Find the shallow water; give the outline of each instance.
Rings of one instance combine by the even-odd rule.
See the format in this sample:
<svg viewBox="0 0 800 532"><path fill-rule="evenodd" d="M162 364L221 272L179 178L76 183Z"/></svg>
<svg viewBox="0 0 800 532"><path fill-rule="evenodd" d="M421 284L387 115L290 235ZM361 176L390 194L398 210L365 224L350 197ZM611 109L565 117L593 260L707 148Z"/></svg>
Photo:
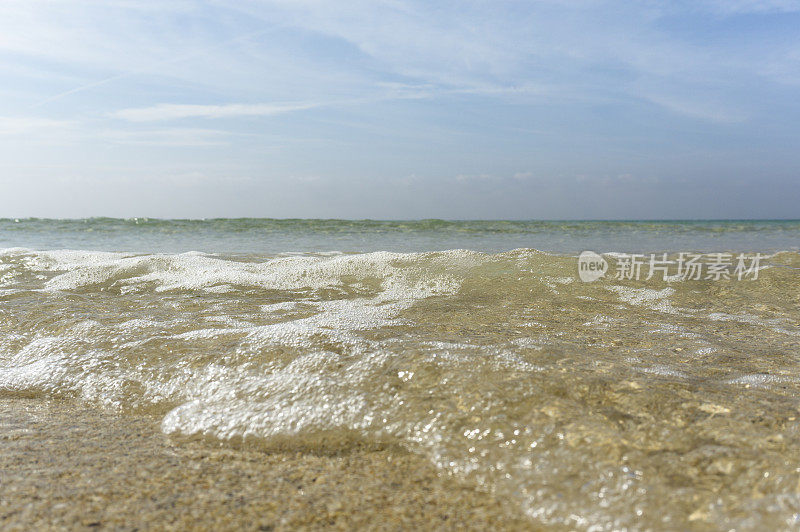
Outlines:
<svg viewBox="0 0 800 532"><path fill-rule="evenodd" d="M715 248L767 252L756 279L684 280L675 277L620 281L610 274L594 283L581 283L572 249L557 249L558 254L525 249L487 253L471 250L404 252L314 253L241 252L242 239L231 232L237 252L147 253L51 250L32 237L30 245L5 228L2 241L19 246L0 251L0 392L4 395L79 399L112 409L160 415L164 433L230 442L249 441L269 449L339 449L355 443L390 442L424 456L446 474L510 500L533 521L584 530L641 529L792 529L800 525L800 254L792 250L800 229L786 224L778 247L732 245ZM663 245L640 249L708 249L703 242L710 225L682 237L668 227L657 231L691 240L685 248ZM746 242L752 229L722 224L730 242ZM79 248L67 233L55 227L45 238L62 238L64 247ZM508 241L485 235L482 246L497 251ZM326 233L308 230L305 238L325 242ZM127 237L145 247L158 237ZM116 229L111 234L97 249L112 246ZM453 226L439 236L445 248ZM607 226L589 238L606 239ZM370 243L382 240L362 227ZM574 238L572 229L564 229L562 238ZM619 256L605 255L613 268Z"/></svg>
<svg viewBox="0 0 800 532"><path fill-rule="evenodd" d="M249 219L166 220L143 218L122 219L100 218L58 220L32 219L0 219L0 248L21 247L36 249L77 249L173 253L191 251L274 254L289 252L365 252L380 251L413 252L465 249L495 253L520 248L529 248L558 253L578 253L582 251L646 253L664 251L769 251L800 250L800 220L726 221L458 221L434 220L404 221L274 219Z"/></svg>

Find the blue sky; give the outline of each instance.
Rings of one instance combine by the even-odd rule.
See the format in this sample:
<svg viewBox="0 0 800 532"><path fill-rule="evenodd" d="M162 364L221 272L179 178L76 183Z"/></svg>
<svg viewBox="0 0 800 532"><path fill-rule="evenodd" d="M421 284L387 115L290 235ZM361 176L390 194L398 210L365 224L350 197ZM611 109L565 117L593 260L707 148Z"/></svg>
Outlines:
<svg viewBox="0 0 800 532"><path fill-rule="evenodd" d="M346 1L286 0L266 1L4 0L0 5L0 194L4 198L1 216L79 217L96 216L214 217L225 216L378 218L800 218L800 0L600 1Z"/></svg>

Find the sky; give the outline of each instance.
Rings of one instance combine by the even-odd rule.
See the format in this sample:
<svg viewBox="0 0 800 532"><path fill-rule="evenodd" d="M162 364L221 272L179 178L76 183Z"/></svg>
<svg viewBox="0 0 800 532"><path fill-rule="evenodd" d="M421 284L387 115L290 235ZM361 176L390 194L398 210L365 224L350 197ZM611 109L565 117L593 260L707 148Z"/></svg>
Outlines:
<svg viewBox="0 0 800 532"><path fill-rule="evenodd" d="M184 218L227 217L531 219L621 219L800 218L800 0L542 1L270 0L203 1L187 0L2 0L0 10L0 217L86 217L91 216Z"/></svg>

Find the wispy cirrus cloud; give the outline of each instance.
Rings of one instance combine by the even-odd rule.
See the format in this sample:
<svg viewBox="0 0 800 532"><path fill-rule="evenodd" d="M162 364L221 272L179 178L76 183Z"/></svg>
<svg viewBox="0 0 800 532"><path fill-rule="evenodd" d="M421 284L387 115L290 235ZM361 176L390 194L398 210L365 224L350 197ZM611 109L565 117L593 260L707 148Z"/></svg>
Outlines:
<svg viewBox="0 0 800 532"><path fill-rule="evenodd" d="M161 128L149 130L111 130L103 131L101 136L103 140L121 144L148 146L177 147L221 146L229 143L234 134L229 131L197 128Z"/></svg>
<svg viewBox="0 0 800 532"><path fill-rule="evenodd" d="M38 116L0 116L0 137L1 141L0 145L11 146L21 143L30 146L37 146L74 144L77 138L81 136L80 121L47 118ZM0 153L0 158L7 158Z"/></svg>
<svg viewBox="0 0 800 532"><path fill-rule="evenodd" d="M214 170L216 176L246 175L270 185L299 182L291 176L319 176L319 182L341 182L340 190L352 190L354 184L374 181L375 194L363 193L363 202L377 211L330 209L327 213L358 217L393 206L396 198L379 191L384 182L409 175L421 192L434 176L461 176L440 181L476 197L504 190L524 204L538 187L563 191L564 198L582 195L569 176L660 176L665 182L768 178L797 183L800 64L800 0L648 0L640 3L611 0L499 0L488 2L401 0L239 0L230 3L217 0L2 0L0 12L0 162L17 168L42 167L41 171L5 173L30 183L35 198L42 184L64 174L51 168L70 167L79 178L113 185L137 167L141 178ZM289 212L287 205L266 194L263 213ZM554 195L563 217L573 215L575 202ZM95 206L109 200L87 187L85 194ZM498 205L493 215L506 216L508 210ZM397 207L399 215L423 211ZM0 194L18 195L10 184ZM544 211L518 211L538 217Z"/></svg>
<svg viewBox="0 0 800 532"><path fill-rule="evenodd" d="M311 109L323 105L318 103L279 103L277 104L234 104L212 105L178 104L160 104L147 107L123 109L112 113L108 116L134 122L145 122L162 121L189 118L199 118L214 119L256 116L272 116L291 112Z"/></svg>
<svg viewBox="0 0 800 532"><path fill-rule="evenodd" d="M669 96L655 93L651 94L645 93L641 96L649 102L685 116L696 118L707 122L719 124L734 124L743 122L747 120L748 115L740 110L725 107L714 101L701 101L673 95Z"/></svg>
<svg viewBox="0 0 800 532"><path fill-rule="evenodd" d="M0 116L0 135L18 135L34 133L41 133L56 130L61 130L72 127L74 123L73 121L52 119L37 117L7 117Z"/></svg>
<svg viewBox="0 0 800 532"><path fill-rule="evenodd" d="M162 84L185 84L210 89L232 101L275 101L370 97L373 86L394 86L399 98L420 99L452 95L471 95L539 102L562 96L572 100L597 101L599 94L638 98L637 84L643 80L660 87L667 78L678 92L664 95L663 102L682 97L687 105L663 105L665 111L714 123L719 113L685 112L703 106L705 95L714 93L717 107L734 116L752 104L726 92L725 88L755 75L788 77L797 67L786 41L777 40L760 54L739 48L735 54L709 40L706 44L687 43L658 24L662 18L690 13L724 15L763 13L789 13L800 10L798 0L714 0L669 2L623 3L600 0L570 3L549 0L524 6L509 2L461 4L445 0L436 6L413 0L374 2L355 0L347 5L325 1L243 0L234 4L185 0L164 5L153 0L100 2L81 0L52 4L39 0L9 0L0 5L0 51L45 60L52 64L72 63L86 69L87 77L73 86L57 83L34 103L34 107L105 93L149 79ZM131 121L273 115L300 109L279 105L276 109L261 104L205 106L162 104L122 110L116 117ZM177 19L190 21L191 32L182 30L174 24ZM38 91L49 84L38 83Z"/></svg>

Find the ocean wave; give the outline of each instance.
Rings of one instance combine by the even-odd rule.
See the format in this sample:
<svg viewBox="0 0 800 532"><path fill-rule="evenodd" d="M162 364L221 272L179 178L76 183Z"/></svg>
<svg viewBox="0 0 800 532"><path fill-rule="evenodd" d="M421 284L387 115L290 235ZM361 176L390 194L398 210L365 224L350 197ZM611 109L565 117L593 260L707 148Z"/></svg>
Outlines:
<svg viewBox="0 0 800 532"><path fill-rule="evenodd" d="M420 253L233 255L200 253L148 254L12 248L0 251L0 394L75 398L115 409L158 413L165 434L256 444L268 449L344 449L354 442L393 442L427 457L445 472L519 502L520 511L541 522L588 530L590 522L602 529L688 526L686 507L665 505L677 497L669 472L681 471L700 480L684 485L716 526L736 527L745 521L731 508L712 502L703 485L724 494L740 488L715 477L708 464L727 458L758 476L761 496L751 504L771 513L759 523L785 524L800 504L797 498L774 503L796 471L785 464L800 459L793 447L771 447L765 442L779 431L786 442L800 437L783 423L795 412L800 380L796 365L799 277L786 267L761 270L759 280L680 282L604 279L588 284L577 279L577 258L522 249L496 254L460 250ZM769 258L770 262L800 267L800 255L788 251ZM752 425L755 414L777 421ZM693 452L706 458L687 462Z"/></svg>
<svg viewBox="0 0 800 532"><path fill-rule="evenodd" d="M328 233L353 232L416 232L420 231L474 233L533 233L545 231L595 231L599 229L671 232L706 232L717 233L779 230L793 232L800 230L800 220L617 220L445 220L441 219L393 220L295 219L252 218L164 219L143 217L129 218L94 217L82 219L0 218L0 229L21 230L41 228L48 231L68 230L113 232L126 231L134 228L141 231L156 230L166 233L175 232L190 232L198 229L225 232L273 231L283 233L290 231L316 231Z"/></svg>

